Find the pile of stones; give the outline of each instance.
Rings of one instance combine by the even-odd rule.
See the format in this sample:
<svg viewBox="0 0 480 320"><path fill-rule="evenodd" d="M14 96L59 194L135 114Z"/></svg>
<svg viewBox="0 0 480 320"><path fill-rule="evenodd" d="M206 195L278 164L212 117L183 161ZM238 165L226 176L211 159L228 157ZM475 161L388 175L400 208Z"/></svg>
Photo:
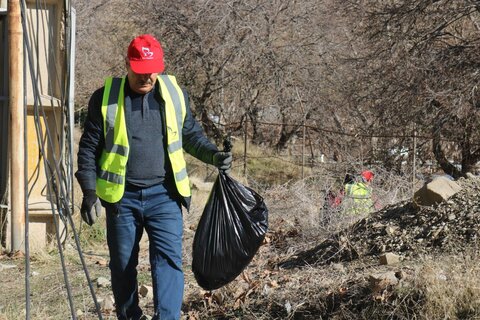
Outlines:
<svg viewBox="0 0 480 320"><path fill-rule="evenodd" d="M377 257L387 252L391 252L404 258L412 256L442 252L458 252L476 245L479 238L480 214L480 179L475 178L457 180L456 182L460 187L456 193L440 202L428 206L418 205L417 201L407 201L387 207L364 218L328 238L313 249L300 253L293 258L281 263L281 267L294 267L304 265L322 265L334 262L351 261L362 257Z"/></svg>

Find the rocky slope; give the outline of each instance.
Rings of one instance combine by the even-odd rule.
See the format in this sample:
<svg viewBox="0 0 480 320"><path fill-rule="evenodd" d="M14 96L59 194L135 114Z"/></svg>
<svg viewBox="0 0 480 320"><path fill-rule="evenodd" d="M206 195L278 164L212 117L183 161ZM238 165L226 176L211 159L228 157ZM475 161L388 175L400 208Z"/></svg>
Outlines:
<svg viewBox="0 0 480 320"><path fill-rule="evenodd" d="M323 265L333 262L350 261L363 257L372 257L387 252L392 252L404 258L438 252L458 252L476 243L478 239L480 216L480 179L464 179L457 182L463 189L447 200L437 205L428 207L417 207L411 202L404 202L386 208L358 221L349 227L333 235L312 249L301 253L289 260L281 263L281 267L287 268L305 265Z"/></svg>

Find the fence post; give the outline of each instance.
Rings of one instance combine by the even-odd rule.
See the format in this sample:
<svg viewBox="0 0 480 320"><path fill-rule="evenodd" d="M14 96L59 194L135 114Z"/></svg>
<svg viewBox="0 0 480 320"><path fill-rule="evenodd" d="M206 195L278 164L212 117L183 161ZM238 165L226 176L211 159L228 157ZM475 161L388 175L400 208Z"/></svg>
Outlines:
<svg viewBox="0 0 480 320"><path fill-rule="evenodd" d="M413 139L413 157L412 180L412 194L416 193L415 192L416 173L416 137L417 133L416 129L416 125L414 126Z"/></svg>
<svg viewBox="0 0 480 320"><path fill-rule="evenodd" d="M306 133L305 120L305 116L303 119L303 130L302 147L302 166L301 170L302 176L302 180L304 179L305 175L304 176L305 158L305 147Z"/></svg>
<svg viewBox="0 0 480 320"><path fill-rule="evenodd" d="M303 128L302 147L302 165L301 169L302 181L304 178L304 167L305 165L304 154L306 134L306 123L307 113L305 109L301 98L297 87L295 87L298 99L299 100L303 115L302 124Z"/></svg>

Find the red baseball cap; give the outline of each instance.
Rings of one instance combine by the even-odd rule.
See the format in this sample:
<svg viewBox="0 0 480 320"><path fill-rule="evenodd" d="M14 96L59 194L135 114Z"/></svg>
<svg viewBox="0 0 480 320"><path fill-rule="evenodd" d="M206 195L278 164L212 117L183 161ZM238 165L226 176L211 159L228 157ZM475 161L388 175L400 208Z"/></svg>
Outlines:
<svg viewBox="0 0 480 320"><path fill-rule="evenodd" d="M132 40L128 48L127 57L130 63L130 67L134 72L139 74L154 73L160 73L164 71L163 50L160 44L156 38L149 34L145 34L137 37Z"/></svg>
<svg viewBox="0 0 480 320"><path fill-rule="evenodd" d="M372 180L374 176L374 173L372 171L366 170L362 172L361 175L367 182Z"/></svg>

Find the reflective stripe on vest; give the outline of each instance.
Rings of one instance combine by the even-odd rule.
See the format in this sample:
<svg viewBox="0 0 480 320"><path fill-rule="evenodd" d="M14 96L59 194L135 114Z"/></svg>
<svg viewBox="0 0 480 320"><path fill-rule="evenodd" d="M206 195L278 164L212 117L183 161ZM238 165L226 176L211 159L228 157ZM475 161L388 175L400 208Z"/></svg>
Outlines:
<svg viewBox="0 0 480 320"><path fill-rule="evenodd" d="M108 202L114 203L122 198L124 191L126 167L129 148L124 109L124 89L125 78L108 78L105 83L105 89L102 104L102 113L104 122L105 148L100 159L100 171L97 178L97 193L99 197ZM186 169L186 164L183 156L182 141L182 133L183 123L186 113L186 106L183 93L174 76L160 75L158 78L160 94L165 102L165 111L167 139L167 149L174 176L177 189L181 196L187 197L191 196L189 181Z"/></svg>

